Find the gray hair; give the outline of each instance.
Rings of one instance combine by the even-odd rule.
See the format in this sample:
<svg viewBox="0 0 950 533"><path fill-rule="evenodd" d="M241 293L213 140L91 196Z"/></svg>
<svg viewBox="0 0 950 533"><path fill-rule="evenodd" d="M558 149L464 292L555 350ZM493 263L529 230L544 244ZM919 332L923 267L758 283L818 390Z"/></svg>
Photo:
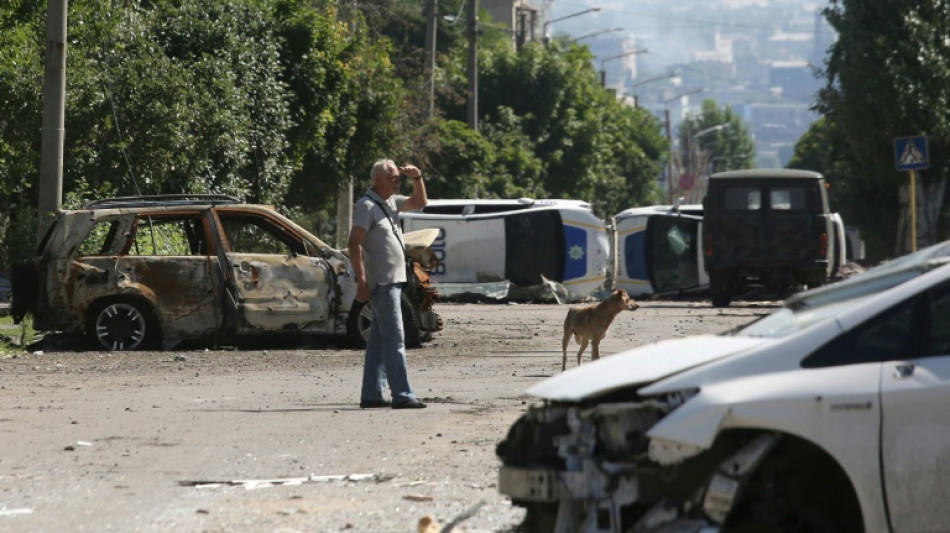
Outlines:
<svg viewBox="0 0 950 533"><path fill-rule="evenodd" d="M375 181L377 177L386 175L390 166L398 168L393 160L389 159L378 159L374 164L371 170L370 174L371 180Z"/></svg>

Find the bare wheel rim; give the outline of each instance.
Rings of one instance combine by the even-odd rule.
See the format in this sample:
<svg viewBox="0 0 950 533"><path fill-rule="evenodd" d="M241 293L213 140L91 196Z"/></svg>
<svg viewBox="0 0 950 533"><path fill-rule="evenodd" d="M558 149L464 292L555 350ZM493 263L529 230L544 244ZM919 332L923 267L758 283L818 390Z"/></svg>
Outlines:
<svg viewBox="0 0 950 533"><path fill-rule="evenodd" d="M372 323L372 310L371 305L368 301L362 308L359 313L357 321L357 327L360 335L364 341L368 341L369 333Z"/></svg>
<svg viewBox="0 0 950 533"><path fill-rule="evenodd" d="M95 327L95 334L101 345L107 349L115 351L128 350L133 350L140 346L145 338L147 332L145 316L133 305L121 302L108 305L98 314Z"/></svg>

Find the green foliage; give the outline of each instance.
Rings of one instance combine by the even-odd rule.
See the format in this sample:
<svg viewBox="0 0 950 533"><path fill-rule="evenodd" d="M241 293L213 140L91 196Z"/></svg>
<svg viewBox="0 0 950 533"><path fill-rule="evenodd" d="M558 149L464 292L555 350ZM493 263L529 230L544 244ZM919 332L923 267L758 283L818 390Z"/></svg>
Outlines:
<svg viewBox="0 0 950 533"><path fill-rule="evenodd" d="M26 353L26 347L33 343L36 339L36 333L32 326L32 317L28 315L19 325L13 325L12 317L8 316L0 316L0 325L6 326L0 330L0 358L11 357L15 358Z"/></svg>
<svg viewBox="0 0 950 533"><path fill-rule="evenodd" d="M612 93L601 88L589 49L572 44L554 43L548 46L532 43L515 52L506 37L479 47L479 111L480 133L495 147L487 157L467 167L493 171L486 194L500 196L523 195L581 199L591 202L601 216L608 216L626 208L656 201L654 184L661 171L666 145L658 121L646 112L622 105ZM453 53L446 68L445 83L453 88L440 90L440 106L448 117L461 121L466 115L465 101L454 98L466 88L466 49L460 46Z"/></svg>
<svg viewBox="0 0 950 533"><path fill-rule="evenodd" d="M310 2L302 0L281 0L276 10L279 15L278 31L283 45L281 56L291 97L291 114L297 120L289 135L296 163L289 201L291 205L314 209L329 209L334 205L339 185L347 180L366 176L373 161L387 155L393 157L405 149L400 146L401 106L405 91L390 58L391 47L387 39L371 34L359 13L346 13L349 22L342 22L329 2Z"/></svg>
<svg viewBox="0 0 950 533"><path fill-rule="evenodd" d="M729 105L721 109L713 99L707 99L702 102L700 114L688 117L680 126L678 133L680 152L679 156L685 167L695 174L713 173L721 171L754 168L756 159L755 143L748 128Z"/></svg>
<svg viewBox="0 0 950 533"><path fill-rule="evenodd" d="M37 216L36 209L30 205L12 205L2 216L0 226L0 270L9 271L12 265L26 261L31 258L35 249Z"/></svg>
<svg viewBox="0 0 950 533"><path fill-rule="evenodd" d="M930 170L921 173L924 182L947 179L950 161L950 124L946 119L950 111L950 43L946 38L946 30L950 25L950 4L941 0L878 3L855 0L833 0L825 10L826 16L839 35L826 60L826 85L819 95L818 109L827 117L830 148L847 171L839 172L840 188L850 196L842 208L844 220L858 222L866 239L869 258L879 260L900 252L894 229L898 227L898 190L906 181L906 176L894 169L893 138L926 133L930 144ZM944 202L944 198L922 198L923 202Z"/></svg>

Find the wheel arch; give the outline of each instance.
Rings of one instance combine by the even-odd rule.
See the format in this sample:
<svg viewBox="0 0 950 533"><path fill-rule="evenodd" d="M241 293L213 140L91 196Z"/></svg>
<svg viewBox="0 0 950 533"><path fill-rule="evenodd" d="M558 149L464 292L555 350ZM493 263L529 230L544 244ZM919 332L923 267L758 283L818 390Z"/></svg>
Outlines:
<svg viewBox="0 0 950 533"><path fill-rule="evenodd" d="M864 521L860 499L853 483L846 470L833 455L820 445L797 435L768 431L734 429L724 432L718 437L712 449L736 449L737 444L750 442L759 436L771 434L777 436L776 442L747 477L726 522L727 526L754 512L768 495L790 504L805 507L819 515L828 517L838 531L864 531Z"/></svg>

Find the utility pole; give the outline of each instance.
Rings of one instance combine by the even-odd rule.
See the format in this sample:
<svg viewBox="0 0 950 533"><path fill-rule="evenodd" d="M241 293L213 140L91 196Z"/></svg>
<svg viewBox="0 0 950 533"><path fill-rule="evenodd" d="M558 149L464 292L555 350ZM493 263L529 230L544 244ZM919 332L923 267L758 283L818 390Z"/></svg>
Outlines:
<svg viewBox="0 0 950 533"><path fill-rule="evenodd" d="M62 205L65 98L66 74L67 0L48 0L47 11L47 39L45 55L45 67L43 91L43 109L40 168L39 175L38 206L37 243L42 238L54 215Z"/></svg>
<svg viewBox="0 0 950 533"><path fill-rule="evenodd" d="M467 12L468 20L468 36L469 40L468 61L468 124L471 129L477 131L478 129L478 82L477 49L478 26L477 15L477 0L468 0L468 8Z"/></svg>
<svg viewBox="0 0 950 533"><path fill-rule="evenodd" d="M346 249L352 224L353 195L353 178L348 175L340 185L337 192L336 207L336 213L337 219L336 230L336 247L339 249ZM351 33L356 33L356 25L353 14L356 10L356 0L353 0L351 10L341 10L341 18L348 21Z"/></svg>
<svg viewBox="0 0 950 533"><path fill-rule="evenodd" d="M670 111L667 107L664 111L665 117L665 130L669 146L668 172L666 188L667 198L671 201L670 194L672 190L672 185L674 168L673 161L673 141L671 131Z"/></svg>
<svg viewBox="0 0 950 533"><path fill-rule="evenodd" d="M428 118L433 118L434 114L434 81L436 61L437 28L438 12L438 0L426 0L426 13L427 23L425 39L425 59L424 72L428 111Z"/></svg>

